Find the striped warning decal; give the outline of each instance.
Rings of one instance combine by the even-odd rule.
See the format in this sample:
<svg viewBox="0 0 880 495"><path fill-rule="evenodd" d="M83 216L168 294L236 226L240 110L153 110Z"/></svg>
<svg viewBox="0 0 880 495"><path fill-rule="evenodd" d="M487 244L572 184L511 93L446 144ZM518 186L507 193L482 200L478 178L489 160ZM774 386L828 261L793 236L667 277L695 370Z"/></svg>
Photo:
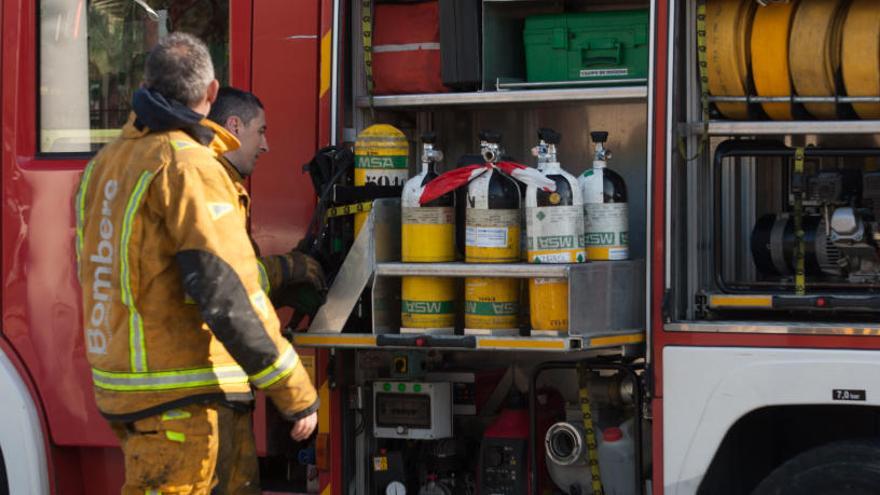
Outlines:
<svg viewBox="0 0 880 495"><path fill-rule="evenodd" d="M328 30L321 38L320 49L320 75L319 98L323 98L327 93L331 87L332 61L332 30Z"/></svg>

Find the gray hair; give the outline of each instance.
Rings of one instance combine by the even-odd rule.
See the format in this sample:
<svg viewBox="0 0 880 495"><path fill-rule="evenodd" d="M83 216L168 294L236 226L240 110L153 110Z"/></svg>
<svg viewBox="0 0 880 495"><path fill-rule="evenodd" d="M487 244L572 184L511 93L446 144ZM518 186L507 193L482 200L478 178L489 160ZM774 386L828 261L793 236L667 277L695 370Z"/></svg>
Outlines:
<svg viewBox="0 0 880 495"><path fill-rule="evenodd" d="M167 98L176 100L188 106L198 103L205 95L208 86L214 78L214 69L209 52L205 44L195 36L181 32L174 32L165 37L150 51L145 64L144 80L147 87L158 92Z"/></svg>

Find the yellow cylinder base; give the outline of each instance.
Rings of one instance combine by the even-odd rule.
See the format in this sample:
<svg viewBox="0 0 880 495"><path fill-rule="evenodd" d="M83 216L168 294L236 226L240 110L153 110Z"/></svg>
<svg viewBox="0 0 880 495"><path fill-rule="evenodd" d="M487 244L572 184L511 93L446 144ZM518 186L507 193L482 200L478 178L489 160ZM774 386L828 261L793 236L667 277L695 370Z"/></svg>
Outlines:
<svg viewBox="0 0 880 495"><path fill-rule="evenodd" d="M452 328L455 324L455 300L456 292L454 279L431 277L404 277L402 281L401 304L401 322L403 327L413 328L438 329Z"/></svg>
<svg viewBox="0 0 880 495"><path fill-rule="evenodd" d="M491 330L514 329L518 328L519 312L519 299L520 283L519 279L499 278L466 278L465 283L465 327L469 329L482 329Z"/></svg>
<svg viewBox="0 0 880 495"><path fill-rule="evenodd" d="M566 279L529 279L529 303L532 330L550 330L560 332L567 332L569 327L568 310L568 285Z"/></svg>
<svg viewBox="0 0 880 495"><path fill-rule="evenodd" d="M439 212L438 216L443 213L449 217L448 223L402 223L401 258L402 262L447 262L455 260L455 238L454 213L451 208L422 208L426 210L448 210L448 212Z"/></svg>

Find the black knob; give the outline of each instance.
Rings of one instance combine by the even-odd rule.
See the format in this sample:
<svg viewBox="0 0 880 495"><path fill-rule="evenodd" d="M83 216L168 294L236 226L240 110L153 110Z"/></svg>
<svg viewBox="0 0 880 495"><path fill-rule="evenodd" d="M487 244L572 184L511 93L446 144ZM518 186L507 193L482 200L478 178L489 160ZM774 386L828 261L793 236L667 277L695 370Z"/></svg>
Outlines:
<svg viewBox="0 0 880 495"><path fill-rule="evenodd" d="M435 144L436 142L436 133L432 131L430 132L426 132L422 134L421 139L423 143L428 144Z"/></svg>
<svg viewBox="0 0 880 495"><path fill-rule="evenodd" d="M539 139L549 144L558 145L561 141L561 134L549 128L540 128L538 131L538 135Z"/></svg>
<svg viewBox="0 0 880 495"><path fill-rule="evenodd" d="M591 133L591 138L594 143L603 143L607 141L609 132L605 131L596 131Z"/></svg>
<svg viewBox="0 0 880 495"><path fill-rule="evenodd" d="M482 130L479 135L480 140L483 141L493 143L498 143L500 144L502 140L502 136L501 132L492 130Z"/></svg>
<svg viewBox="0 0 880 495"><path fill-rule="evenodd" d="M498 467L502 465L504 458L503 454L500 448L496 447L488 447L485 452L484 463L486 467Z"/></svg>

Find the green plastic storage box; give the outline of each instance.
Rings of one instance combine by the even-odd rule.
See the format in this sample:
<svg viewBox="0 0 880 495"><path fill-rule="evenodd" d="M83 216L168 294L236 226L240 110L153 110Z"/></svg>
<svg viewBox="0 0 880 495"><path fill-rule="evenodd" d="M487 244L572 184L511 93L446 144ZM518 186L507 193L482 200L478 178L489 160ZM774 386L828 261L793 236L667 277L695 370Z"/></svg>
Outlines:
<svg viewBox="0 0 880 495"><path fill-rule="evenodd" d="M648 36L649 10L634 10L540 15L528 17L525 22L524 36L527 82L584 81L609 84L644 83L647 77L648 65Z"/></svg>

